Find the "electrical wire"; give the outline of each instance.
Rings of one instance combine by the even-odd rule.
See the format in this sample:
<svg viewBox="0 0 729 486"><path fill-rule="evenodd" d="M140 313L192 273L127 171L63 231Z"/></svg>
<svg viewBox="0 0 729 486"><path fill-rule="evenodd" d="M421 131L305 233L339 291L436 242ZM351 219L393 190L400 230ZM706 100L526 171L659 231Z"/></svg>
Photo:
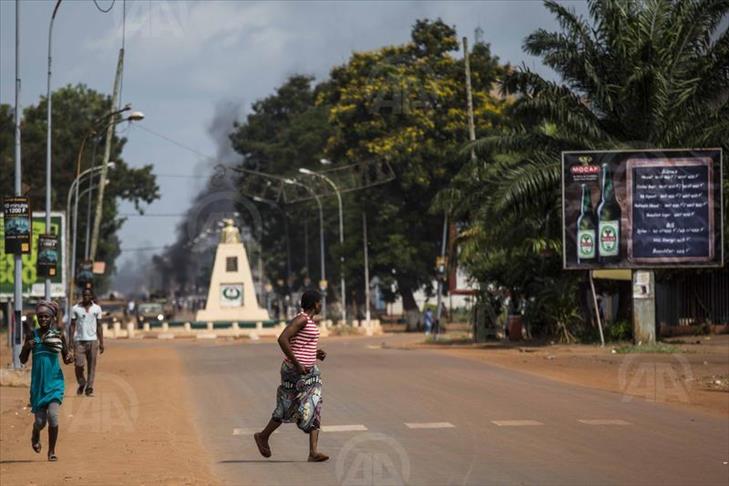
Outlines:
<svg viewBox="0 0 729 486"><path fill-rule="evenodd" d="M93 0L94 3L96 7L100 12L105 13L109 13L112 9L114 5L116 0L112 0L111 5L105 10L100 7L97 1L98 0Z"/></svg>
<svg viewBox="0 0 729 486"><path fill-rule="evenodd" d="M195 149L188 146L169 137L158 132L152 130L140 124L136 125L132 125L132 130L140 129L160 138L165 140L181 148L194 154L200 158L207 161L216 161L215 157L201 153Z"/></svg>

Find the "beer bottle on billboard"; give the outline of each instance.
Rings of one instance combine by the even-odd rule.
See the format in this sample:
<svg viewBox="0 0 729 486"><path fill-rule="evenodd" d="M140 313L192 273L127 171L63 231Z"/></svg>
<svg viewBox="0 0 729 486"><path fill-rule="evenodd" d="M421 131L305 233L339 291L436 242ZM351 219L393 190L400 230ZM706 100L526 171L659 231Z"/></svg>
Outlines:
<svg viewBox="0 0 729 486"><path fill-rule="evenodd" d="M621 209L615 197L613 179L608 163L603 163L601 170L601 201L597 209L598 225L598 247L599 261L602 263L613 263L620 261L620 231Z"/></svg>
<svg viewBox="0 0 729 486"><path fill-rule="evenodd" d="M596 260L597 252L597 225L593 211L590 188L585 184L581 184L582 198L580 214L577 220L577 263L591 263Z"/></svg>

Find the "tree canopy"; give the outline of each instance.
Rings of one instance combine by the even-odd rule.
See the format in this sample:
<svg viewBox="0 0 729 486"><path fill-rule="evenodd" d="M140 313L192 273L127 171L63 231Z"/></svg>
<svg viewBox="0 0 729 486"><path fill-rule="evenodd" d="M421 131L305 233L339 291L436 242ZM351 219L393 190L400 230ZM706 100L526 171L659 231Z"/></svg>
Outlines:
<svg viewBox="0 0 729 486"><path fill-rule="evenodd" d="M83 139L94 127L94 122L110 112L111 98L80 84L75 86L68 85L53 92L52 194L51 208L65 211L68 192L76 174L76 160ZM114 134L110 160L115 161L115 167L108 172L109 183L105 195L97 259L107 263L107 273L100 283L102 290L115 267L114 262L121 252L117 233L125 221L118 216L118 200L126 200L134 203L141 213L142 205L150 203L159 197L159 190L154 177L151 164L136 168L129 167L121 156L127 139ZM34 211L43 211L45 206L46 116L46 100L43 96L37 104L25 107L21 121L22 179L27 188ZM0 107L0 188L3 194L13 194L14 166L14 128L13 109L3 103ZM100 138L98 150L94 149L95 137L89 137L81 165L82 171L100 163L104 140ZM86 218L79 217L78 235L85 235ZM77 261L82 261L84 246L80 238L77 247Z"/></svg>

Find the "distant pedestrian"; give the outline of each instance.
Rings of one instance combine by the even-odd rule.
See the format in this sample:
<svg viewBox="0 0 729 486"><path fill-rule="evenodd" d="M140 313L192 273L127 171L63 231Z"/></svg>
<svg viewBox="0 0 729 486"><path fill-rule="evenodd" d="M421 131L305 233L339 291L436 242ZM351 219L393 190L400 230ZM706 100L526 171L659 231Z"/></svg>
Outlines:
<svg viewBox="0 0 729 486"><path fill-rule="evenodd" d="M270 420L262 432L254 434L254 439L260 453L265 457L271 457L269 442L270 435L283 423L296 422L298 427L309 436L309 462L324 462L330 457L317 451L322 400L322 384L316 360L324 360L327 354L318 348L319 330L312 317L321 311L321 297L318 291L307 290L301 298L301 311L288 325L279 337L278 342L285 356L281 369L281 384L277 390L276 407Z"/></svg>
<svg viewBox="0 0 729 486"><path fill-rule="evenodd" d="M98 353L104 353L103 333L101 325L102 308L95 303L92 289L83 289L81 302L73 307L70 334L74 342L75 372L78 385L77 395L93 396L96 364ZM88 371L85 377L85 365Z"/></svg>
<svg viewBox="0 0 729 486"><path fill-rule="evenodd" d="M59 306L55 302L42 300L36 305L36 317L39 327L27 335L19 357L21 362L25 365L32 351L33 361L31 375L30 398L31 410L35 415L32 431L31 442L33 450L37 453L41 452L40 434L42 429L48 424L48 461L56 461L55 447L58 438L59 426L59 408L63 400L64 392L64 380L62 370L58 358L59 351L65 364L72 362L72 358L63 332L58 329Z"/></svg>
<svg viewBox="0 0 729 486"><path fill-rule="evenodd" d="M425 334L427 337L431 333L434 321L432 309L427 308L423 316L423 322Z"/></svg>

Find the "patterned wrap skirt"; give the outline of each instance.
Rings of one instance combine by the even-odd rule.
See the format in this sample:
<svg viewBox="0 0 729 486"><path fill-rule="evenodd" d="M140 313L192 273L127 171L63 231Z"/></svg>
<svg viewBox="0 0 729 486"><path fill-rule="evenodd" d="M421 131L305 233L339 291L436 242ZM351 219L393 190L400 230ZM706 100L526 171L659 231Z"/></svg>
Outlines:
<svg viewBox="0 0 729 486"><path fill-rule="evenodd" d="M320 428L320 424L322 397L322 383L318 366L314 366L304 375L300 375L291 363L284 361L281 367L281 385L277 388L276 407L271 417L277 421L287 423L295 422L299 429L307 433Z"/></svg>

